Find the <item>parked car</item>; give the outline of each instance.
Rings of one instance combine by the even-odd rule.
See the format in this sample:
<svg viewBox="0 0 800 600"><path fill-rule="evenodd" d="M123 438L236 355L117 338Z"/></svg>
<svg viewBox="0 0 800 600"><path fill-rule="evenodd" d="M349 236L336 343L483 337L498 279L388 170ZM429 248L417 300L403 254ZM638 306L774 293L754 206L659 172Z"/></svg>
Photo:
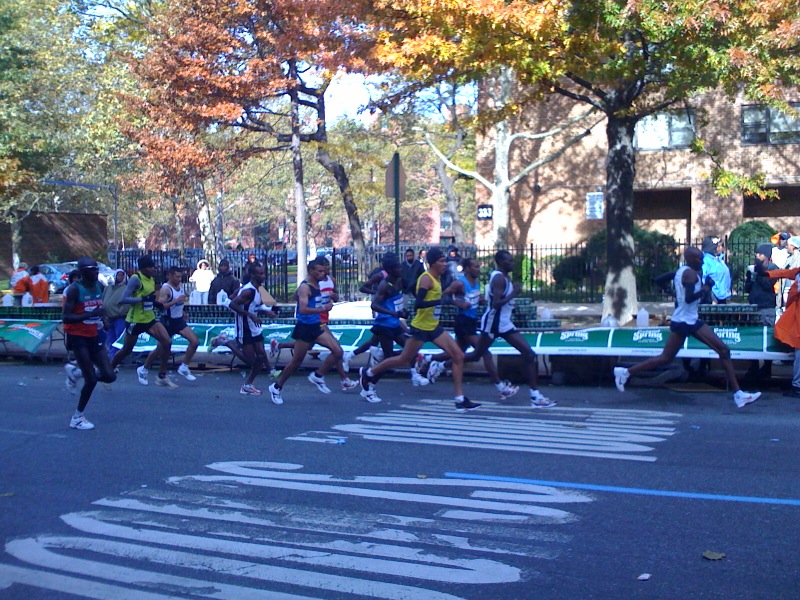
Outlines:
<svg viewBox="0 0 800 600"><path fill-rule="evenodd" d="M61 293L67 285L69 273L77 267L77 262L69 263L47 263L39 265L40 273L45 276L48 281L48 287L51 294Z"/></svg>

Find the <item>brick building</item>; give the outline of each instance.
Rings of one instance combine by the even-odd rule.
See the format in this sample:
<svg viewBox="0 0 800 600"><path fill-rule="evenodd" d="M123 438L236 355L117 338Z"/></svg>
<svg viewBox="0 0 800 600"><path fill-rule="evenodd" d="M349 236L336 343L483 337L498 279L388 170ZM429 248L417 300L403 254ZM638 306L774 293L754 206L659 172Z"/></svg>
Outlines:
<svg viewBox="0 0 800 600"><path fill-rule="evenodd" d="M759 105L739 97L732 101L720 92L697 95L690 103L640 121L636 131L636 169L634 217L637 227L669 233L678 239L695 239L710 234L724 236L744 221L755 219L766 221L777 230L800 231L800 162L797 151L800 145L800 121L763 105ZM603 201L595 194L604 190L606 149L605 121L592 114L559 135L541 140L518 140L511 146L511 174L536 158L558 149L566 140L595 123L588 135L558 158L534 170L511 190L509 209L509 243L514 244L566 244L584 240L605 227ZM713 164L709 157L696 155L688 149L695 131L710 147L720 152L719 158L727 169L744 174L765 173L767 185L780 191L780 200L766 202L736 194L724 199L716 195L709 180ZM589 109L556 95L508 122L511 132L544 132ZM480 172L491 179L494 162L495 130L489 129L478 141L478 164ZM476 241L478 245L492 244L492 221L477 220ZM485 187L476 186L476 205L492 204ZM800 93L793 91L789 99L800 101Z"/></svg>

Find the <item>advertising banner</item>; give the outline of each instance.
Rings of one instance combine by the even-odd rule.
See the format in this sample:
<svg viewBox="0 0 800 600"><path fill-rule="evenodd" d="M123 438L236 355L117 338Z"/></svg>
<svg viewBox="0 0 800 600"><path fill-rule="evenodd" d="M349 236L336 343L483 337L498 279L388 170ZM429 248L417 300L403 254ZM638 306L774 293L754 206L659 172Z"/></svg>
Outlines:
<svg viewBox="0 0 800 600"><path fill-rule="evenodd" d="M18 346L30 353L35 353L44 341L46 341L57 327L60 322L54 321L40 321L12 320L0 320L0 339Z"/></svg>

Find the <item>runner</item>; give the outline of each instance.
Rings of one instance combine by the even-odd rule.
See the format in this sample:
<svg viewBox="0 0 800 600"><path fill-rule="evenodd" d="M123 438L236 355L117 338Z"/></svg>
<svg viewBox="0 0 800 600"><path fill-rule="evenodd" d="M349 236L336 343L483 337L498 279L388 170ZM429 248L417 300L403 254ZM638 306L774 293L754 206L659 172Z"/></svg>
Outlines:
<svg viewBox="0 0 800 600"><path fill-rule="evenodd" d="M167 272L167 280L158 291L157 300L162 306L161 321L170 337L179 335L189 342L181 364L176 371L189 381L195 381L196 377L191 372L189 365L199 345L198 337L186 322L184 316L184 308L186 297L182 284L182 272L177 266L171 266ZM155 358L155 349L148 357L148 361L152 362ZM147 361L144 368L149 368Z"/></svg>
<svg viewBox="0 0 800 600"><path fill-rule="evenodd" d="M296 324L292 333L295 344L292 360L286 365L278 378L269 388L272 402L276 404L283 404L281 393L283 386L288 379L301 364L310 348L316 343L331 350L317 371L312 371L307 378L322 394L330 394L331 390L325 385L324 374L342 359L343 352L337 340L327 328L323 329L321 325L321 314L329 312L332 306L330 299L323 305L319 283L326 278L325 266L315 259L308 264L308 278L298 286L297 293Z"/></svg>
<svg viewBox="0 0 800 600"><path fill-rule="evenodd" d="M404 302L402 275L402 265L393 254L390 258L384 257L382 263L383 269L387 274L387 278L380 283L371 305L371 309L375 315L374 322L371 332L377 338L385 356L392 356L394 352L394 344L404 347L408 339L407 329L400 319L407 317L407 311L403 308ZM410 371L412 384L416 386L427 386L430 382L413 368L413 358Z"/></svg>
<svg viewBox="0 0 800 600"><path fill-rule="evenodd" d="M321 304L325 304L337 302L339 298L335 280L330 274L330 262L325 256L319 256L314 260L325 267L325 278L319 282L319 287L321 294ZM349 391L358 387L358 382L352 380L346 375L349 368L345 370L342 359L336 362L336 370L340 376L340 386L342 391ZM329 312L324 312L319 315L322 328L327 330L329 319Z"/></svg>
<svg viewBox="0 0 800 600"><path fill-rule="evenodd" d="M456 280L463 285L463 295L467 303L464 307L459 306L459 310L454 319L454 332L457 344L465 352L471 346L477 349L480 337L478 330L478 306L486 304L487 300L480 292L480 264L474 258L466 258L461 261L461 265L463 274ZM484 364L490 379L497 389L502 400L509 398L516 394L519 388L508 381L501 381L491 353L487 351L483 356ZM421 359L421 363L430 363L427 380L433 383L444 370L449 356L445 353L433 356L428 355ZM465 355L465 361L469 355Z"/></svg>
<svg viewBox="0 0 800 600"><path fill-rule="evenodd" d="M687 247L684 253L685 265L677 270L674 280L677 305L673 313L670 325L670 333L661 354L629 367L614 367L613 372L616 388L623 393L625 384L632 375L659 367L672 361L683 345L687 337L692 336L717 352L726 374L729 388L734 391L733 399L737 407L741 408L755 401L761 396L761 392L747 392L740 389L733 366L729 348L716 334L713 330L698 317L698 307L705 288L709 292L715 283L709 276L703 284L700 276L703 258L702 252L694 247Z"/></svg>
<svg viewBox="0 0 800 600"><path fill-rule="evenodd" d="M107 352L98 334L99 326L109 327L103 308L103 287L97 279L99 269L96 261L87 257L81 257L78 261L78 268L81 273L81 280L67 287L62 314L67 349L74 354L84 380L76 410L70 421L70 428L81 430L91 430L95 426L85 418L84 411L98 380L110 384L117 379L110 364Z"/></svg>
<svg viewBox="0 0 800 600"><path fill-rule="evenodd" d="M522 291L519 283L512 283L509 274L513 269L514 263L513 256L506 250L500 250L495 255L496 270L491 273L485 295L487 306L480 322L480 337L474 351L465 356L465 362L474 362L484 356L497 338L501 337L519 352L527 369L528 382L530 393L530 404L532 408L549 408L557 405L538 390L538 361L536 355L521 333L517 330L512 321L514 298Z"/></svg>
<svg viewBox="0 0 800 600"><path fill-rule="evenodd" d="M229 304L229 308L236 314L235 321L238 342L250 368L250 372L245 382L240 389L240 395L260 395L263 393L253 385L256 377L264 365L269 372L269 364L265 350L261 319L258 315L259 310L265 310L258 288L264 284L266 277L264 267L259 263L253 263L248 268L248 283L243 286Z"/></svg>
<svg viewBox="0 0 800 600"><path fill-rule="evenodd" d="M384 360L374 367L360 369L361 396L371 402L380 401L375 391L375 386L382 374L391 369L408 365L417 355L421 347L427 342L432 342L447 353L453 359L453 376L455 392L455 406L458 411L469 411L481 406L463 395L462 385L463 373L463 353L454 340L439 324L440 305L453 303L451 294L459 288L456 283L442 291L440 279L447 268L446 258L440 248L433 247L428 252L429 269L421 275L417 282L415 302L416 312L411 324L411 338L407 341L401 354Z"/></svg>
<svg viewBox="0 0 800 600"><path fill-rule="evenodd" d="M148 386L148 370L156 356L159 360L159 370L156 384L173 389L178 387L167 375L167 368L170 358L171 338L162 324L156 320L154 309L156 305L155 282L155 265L150 255L140 257L137 262L139 270L129 280L120 303L131 305L126 318L127 323L123 347L114 356L111 363L112 368L116 369L119 365L132 351L140 334L145 332L157 341L156 353L148 356L144 365L137 368L137 377L140 384Z"/></svg>

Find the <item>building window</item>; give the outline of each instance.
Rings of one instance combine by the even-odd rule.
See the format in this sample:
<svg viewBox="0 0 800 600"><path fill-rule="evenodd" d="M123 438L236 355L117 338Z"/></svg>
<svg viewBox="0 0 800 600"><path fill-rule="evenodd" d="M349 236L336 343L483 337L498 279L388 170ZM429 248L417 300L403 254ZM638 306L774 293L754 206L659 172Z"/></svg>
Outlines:
<svg viewBox="0 0 800 600"><path fill-rule="evenodd" d="M764 105L750 105L742 107L742 141L747 144L771 144L794 143L800 142L800 118L794 117L771 107ZM789 103L793 108L800 109L800 103Z"/></svg>
<svg viewBox="0 0 800 600"><path fill-rule="evenodd" d="M634 136L634 147L639 150L654 150L688 148L694 139L695 113L691 110L683 110L679 111L660 113L642 118L636 124Z"/></svg>
<svg viewBox="0 0 800 600"><path fill-rule="evenodd" d="M440 231L448 231L452 230L453 226L453 216L449 211L445 211L441 213L440 224Z"/></svg>

